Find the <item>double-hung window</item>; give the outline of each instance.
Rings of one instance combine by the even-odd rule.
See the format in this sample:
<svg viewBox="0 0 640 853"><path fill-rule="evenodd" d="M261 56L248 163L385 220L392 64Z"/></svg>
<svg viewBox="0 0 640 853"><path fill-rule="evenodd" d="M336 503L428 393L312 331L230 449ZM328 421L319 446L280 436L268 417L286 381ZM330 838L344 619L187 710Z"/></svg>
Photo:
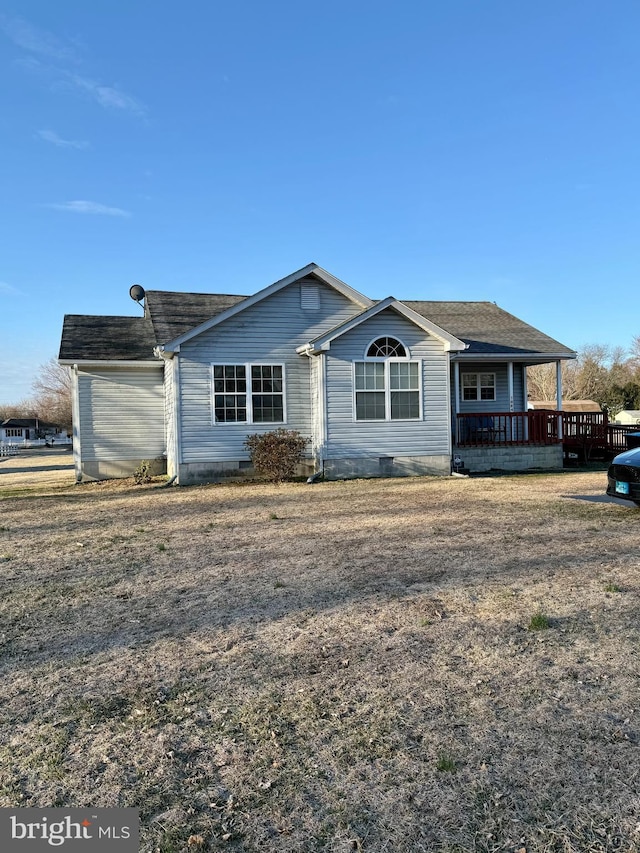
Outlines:
<svg viewBox="0 0 640 853"><path fill-rule="evenodd" d="M420 362L406 358L406 350L401 343L389 337L372 342L367 351L368 360L354 362L355 419L359 421L387 420L416 420L421 418ZM393 353L393 357L383 357L383 353Z"/></svg>
<svg viewBox="0 0 640 853"><path fill-rule="evenodd" d="M468 401L484 400L491 401L495 401L496 397L496 377L495 373L462 373L462 384L463 400Z"/></svg>
<svg viewBox="0 0 640 853"><path fill-rule="evenodd" d="M215 423L285 423L284 367L280 364L214 364L212 368L213 374L213 407Z"/></svg>

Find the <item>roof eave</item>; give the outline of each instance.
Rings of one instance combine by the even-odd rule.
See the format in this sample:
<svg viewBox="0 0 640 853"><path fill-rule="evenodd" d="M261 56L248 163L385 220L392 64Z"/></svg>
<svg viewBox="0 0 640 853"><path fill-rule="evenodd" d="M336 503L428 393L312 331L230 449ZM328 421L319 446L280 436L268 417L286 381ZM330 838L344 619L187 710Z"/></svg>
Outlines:
<svg viewBox="0 0 640 853"><path fill-rule="evenodd" d="M501 361L521 361L545 363L550 361L567 360L575 359L578 355L574 352L568 353L542 353L538 351L512 353L496 352L481 352L483 353L465 351L457 354L451 357L455 359L478 361L482 360Z"/></svg>

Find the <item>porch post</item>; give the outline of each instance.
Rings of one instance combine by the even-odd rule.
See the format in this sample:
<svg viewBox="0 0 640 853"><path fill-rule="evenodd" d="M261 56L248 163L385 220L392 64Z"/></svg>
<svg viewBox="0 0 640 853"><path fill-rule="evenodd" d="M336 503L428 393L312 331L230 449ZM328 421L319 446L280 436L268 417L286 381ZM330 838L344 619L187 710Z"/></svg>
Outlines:
<svg viewBox="0 0 640 853"><path fill-rule="evenodd" d="M524 418L524 438L527 443L529 438L528 395L527 372L527 364L522 364L522 380L524 404L525 415Z"/></svg>
<svg viewBox="0 0 640 853"><path fill-rule="evenodd" d="M556 363L556 397L557 411L561 412L562 408L562 376L561 371L562 363L559 359ZM563 419L560 413L558 416L558 437L561 442L563 438Z"/></svg>
<svg viewBox="0 0 640 853"><path fill-rule="evenodd" d="M456 360L454 364L454 429L455 442L457 445L458 435L458 423L457 416L459 412L460 390L460 364Z"/></svg>
<svg viewBox="0 0 640 853"><path fill-rule="evenodd" d="M512 412L514 411L514 367L513 362L508 362L507 367L508 390L509 404L509 411Z"/></svg>

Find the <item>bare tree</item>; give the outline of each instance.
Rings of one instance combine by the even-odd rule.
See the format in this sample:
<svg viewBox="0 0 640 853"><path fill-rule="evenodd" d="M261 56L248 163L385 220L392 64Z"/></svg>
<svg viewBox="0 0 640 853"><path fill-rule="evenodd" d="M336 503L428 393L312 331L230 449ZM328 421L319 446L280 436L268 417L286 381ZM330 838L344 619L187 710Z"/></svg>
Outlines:
<svg viewBox="0 0 640 853"><path fill-rule="evenodd" d="M6 419L15 418L27 418L34 417L36 411L34 402L29 399L25 399L15 404L0 405L0 423Z"/></svg>
<svg viewBox="0 0 640 853"><path fill-rule="evenodd" d="M636 375L640 374L640 335L638 335L633 338L632 343L630 349L630 361L634 371Z"/></svg>
<svg viewBox="0 0 640 853"><path fill-rule="evenodd" d="M527 385L529 398L535 400L556 401L557 384L556 367L555 362L547 364L535 365L527 368ZM576 363L565 361L561 365L562 391L564 399L576 399Z"/></svg>
<svg viewBox="0 0 640 853"><path fill-rule="evenodd" d="M55 358L52 358L40 366L40 373L33 383L32 387L34 394L33 404L40 419L61 426L71 433L72 427L71 398L72 381L69 369L60 365Z"/></svg>

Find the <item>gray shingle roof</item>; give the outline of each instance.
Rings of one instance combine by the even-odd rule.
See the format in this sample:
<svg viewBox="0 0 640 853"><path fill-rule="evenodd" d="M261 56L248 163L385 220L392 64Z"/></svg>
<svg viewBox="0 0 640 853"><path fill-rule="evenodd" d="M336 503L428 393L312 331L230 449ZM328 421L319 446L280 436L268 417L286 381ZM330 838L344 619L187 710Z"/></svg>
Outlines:
<svg viewBox="0 0 640 853"><path fill-rule="evenodd" d="M418 301L403 301L407 306L469 345L464 354L516 354L535 353L573 356L575 352L490 302Z"/></svg>
<svg viewBox="0 0 640 853"><path fill-rule="evenodd" d="M65 360L152 360L154 347L171 341L247 298L239 295L171 292L150 290L145 293L145 317L129 317L65 315L59 358ZM469 345L464 354L547 354L573 356L573 351L490 302L406 301L407 306Z"/></svg>
<svg viewBox="0 0 640 853"><path fill-rule="evenodd" d="M55 427L57 425L35 418L9 418L0 422L0 427L5 428L17 427L22 428L37 428L42 430Z"/></svg>
<svg viewBox="0 0 640 853"><path fill-rule="evenodd" d="M89 360L152 360L156 341L151 321L146 317L65 315L64 320L59 359L76 361Z"/></svg>
<svg viewBox="0 0 640 853"><path fill-rule="evenodd" d="M189 293L147 290L145 294L145 306L155 331L157 343L161 344L171 341L247 298L246 296L219 294Z"/></svg>

